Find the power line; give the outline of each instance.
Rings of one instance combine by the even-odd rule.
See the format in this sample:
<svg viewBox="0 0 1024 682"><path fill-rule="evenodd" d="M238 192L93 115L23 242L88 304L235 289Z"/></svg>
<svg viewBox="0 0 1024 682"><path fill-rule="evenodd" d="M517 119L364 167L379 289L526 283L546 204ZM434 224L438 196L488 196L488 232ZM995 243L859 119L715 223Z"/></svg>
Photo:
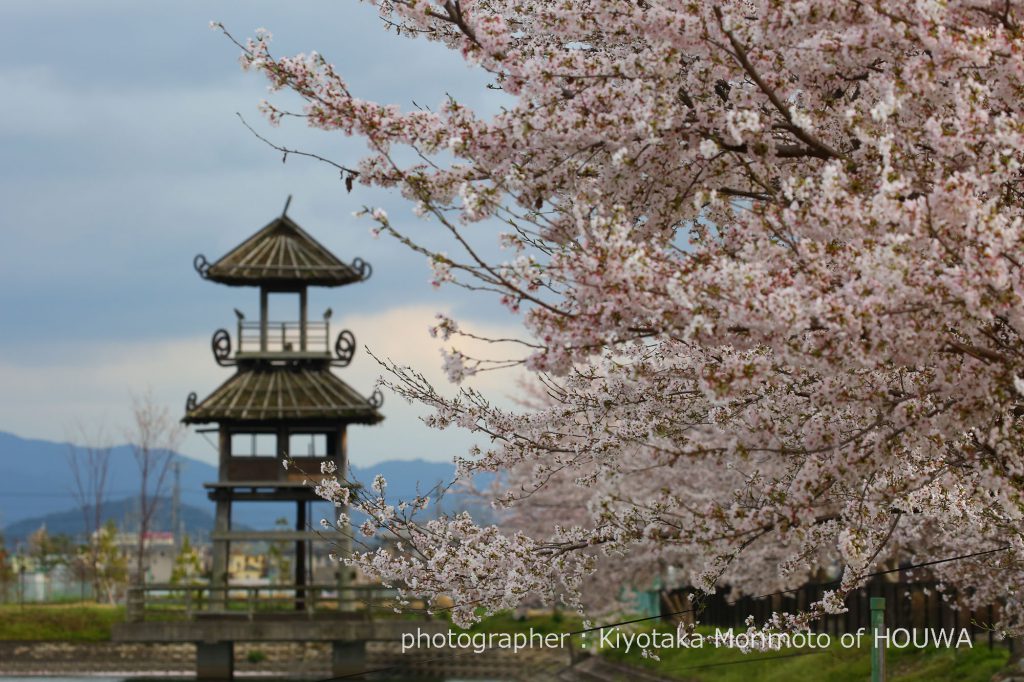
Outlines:
<svg viewBox="0 0 1024 682"><path fill-rule="evenodd" d="M0 491L0 496L5 497L18 497L67 498L69 494L63 493L41 492L9 491ZM109 500L109 495L129 495L138 493L138 489L126 490L117 490L107 491L104 500ZM205 490L182 489L181 494L203 495L207 494Z"/></svg>
<svg viewBox="0 0 1024 682"><path fill-rule="evenodd" d="M738 664L758 662L766 662L781 659L815 655L822 655L828 653L824 651L814 651L812 652L799 652L772 656L750 657L745 657L734 661L730 661L677 668L673 669L677 671L703 669L708 668L721 667Z"/></svg>

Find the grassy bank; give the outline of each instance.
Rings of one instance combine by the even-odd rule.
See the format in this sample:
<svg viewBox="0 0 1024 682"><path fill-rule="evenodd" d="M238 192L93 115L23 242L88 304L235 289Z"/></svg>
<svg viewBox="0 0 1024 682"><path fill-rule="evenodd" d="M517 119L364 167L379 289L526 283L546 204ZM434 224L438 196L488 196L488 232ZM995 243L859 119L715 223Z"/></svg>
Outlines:
<svg viewBox="0 0 1024 682"><path fill-rule="evenodd" d="M646 659L636 647L627 653L624 646L603 649L600 653L610 660L648 669L660 675L695 682L749 682L753 680L770 682L862 682L870 678L870 639L864 637L864 648L846 649L837 642L825 650L793 649L745 654L735 649L716 647L708 641L704 648L655 650L661 660ZM987 643L979 643L973 648L892 649L887 653L888 679L892 682L986 682L1007 663L1009 652L1005 647L988 648ZM524 620L517 620L509 613L501 613L487 618L470 628L469 632L524 632L530 629L540 633L576 631L583 626L575 614L538 615ZM597 642L597 633L589 633L586 646L592 653ZM584 640L575 635L573 645L579 649ZM704 635L711 635L715 630L701 628Z"/></svg>
<svg viewBox="0 0 1024 682"><path fill-rule="evenodd" d="M645 657L635 649L628 653L622 648L607 648L600 652L610 660L646 668L665 676L699 682L747 682L754 680L769 682L862 682L871 676L869 641L865 637L864 648L847 649L836 643L824 650L794 649L744 654L734 649L718 648L708 645L700 649L658 649L659 662ZM892 682L989 682L993 674L1006 664L1009 654L1007 648L999 647L989 650L988 645L979 643L973 648L890 649L887 655L888 679Z"/></svg>
<svg viewBox="0 0 1024 682"><path fill-rule="evenodd" d="M835 642L831 647L809 655L811 648L746 654L733 649L718 648L706 643L705 648L683 649L657 649L660 661L644 658L637 648L627 652L623 646L601 650L601 654L611 660L649 669L661 675L696 682L747 682L754 680L769 682L862 682L870 677L870 653L868 649L847 649ZM109 641L113 624L123 620L124 608L95 604L26 604L23 608L16 605L0 605L0 640L57 640L74 642ZM1008 651L1000 646L990 651L984 643L973 648L889 650L889 682L987 682L1008 660ZM519 620L508 612L493 616L470 628L470 632L518 632L559 633L580 630L581 622L574 614L550 614ZM587 647L593 652L597 637L593 632L588 636ZM580 647L582 640L576 635L573 646Z"/></svg>
<svg viewBox="0 0 1024 682"><path fill-rule="evenodd" d="M6 604L0 605L0 640L109 641L111 636L112 625L124 619L124 607L85 603L81 604L27 604L23 606Z"/></svg>

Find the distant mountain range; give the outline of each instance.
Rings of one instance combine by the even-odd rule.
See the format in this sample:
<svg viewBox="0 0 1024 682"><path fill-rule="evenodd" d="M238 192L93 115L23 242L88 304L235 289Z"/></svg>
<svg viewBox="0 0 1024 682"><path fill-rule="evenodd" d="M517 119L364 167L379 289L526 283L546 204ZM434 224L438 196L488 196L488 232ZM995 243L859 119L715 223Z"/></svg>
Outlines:
<svg viewBox="0 0 1024 682"><path fill-rule="evenodd" d="M0 432L0 527L9 545L25 538L44 523L51 534L64 533L75 536L83 532L83 518L72 493L74 482L68 463L71 444L21 438L10 433ZM356 480L368 484L375 474L381 473L388 481L387 496L391 501L412 498L418 490L425 491L442 481L449 482L455 471L451 463L416 460L391 460L352 470ZM129 445L112 448L103 514L129 530L137 516L138 471ZM217 469L209 464L177 453L176 458L181 464L181 512L187 532L191 535L208 533L213 523L213 503L208 501L202 483L217 480ZM235 503L232 524L257 529L270 529L279 517L293 519L294 507L291 503ZM475 515L489 515L489 509L464 495L450 494L443 499L442 510L449 513L466 508L473 509ZM170 530L171 504L159 504L153 530ZM331 514L330 504L314 504L312 518L315 522ZM162 495L170 496L172 483L170 476Z"/></svg>
<svg viewBox="0 0 1024 682"><path fill-rule="evenodd" d="M44 525L50 535L66 535L76 538L83 535L84 518L79 508L49 513L43 516L23 519L4 528L3 533L6 544L13 547ZM211 511L190 505L182 504L180 512L186 533L194 539L205 540L213 526L214 518ZM121 500L111 500L104 503L101 510L104 519L112 519L124 528L131 528L133 518L137 518L137 498L126 498ZM168 530L172 528L171 513L171 503L169 498L161 498L158 502L152 524L154 530Z"/></svg>

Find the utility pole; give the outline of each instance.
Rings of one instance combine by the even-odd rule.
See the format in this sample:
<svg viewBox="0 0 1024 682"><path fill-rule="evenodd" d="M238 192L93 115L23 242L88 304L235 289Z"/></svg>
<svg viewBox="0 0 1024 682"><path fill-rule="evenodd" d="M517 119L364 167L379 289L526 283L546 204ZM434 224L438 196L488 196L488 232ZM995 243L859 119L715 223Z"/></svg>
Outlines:
<svg viewBox="0 0 1024 682"><path fill-rule="evenodd" d="M181 461L176 458L173 464L173 469L174 479L172 491L171 524L171 531L173 532L175 553L179 550L182 542L182 536L181 495L180 477L181 473Z"/></svg>
<svg viewBox="0 0 1024 682"><path fill-rule="evenodd" d="M884 637L885 629L884 619L885 609L885 598L877 597L871 597L870 603L872 647L871 652L872 676L872 682L885 682L886 678L885 660L886 648L884 644L888 639ZM879 640L883 643L880 647Z"/></svg>

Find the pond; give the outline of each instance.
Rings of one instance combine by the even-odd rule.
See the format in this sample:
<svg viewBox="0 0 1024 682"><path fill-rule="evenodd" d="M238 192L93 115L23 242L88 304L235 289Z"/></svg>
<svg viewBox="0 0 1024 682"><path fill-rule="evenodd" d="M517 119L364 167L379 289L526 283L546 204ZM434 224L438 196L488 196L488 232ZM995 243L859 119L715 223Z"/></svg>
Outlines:
<svg viewBox="0 0 1024 682"><path fill-rule="evenodd" d="M160 677L115 677L99 675L93 676L84 675L82 676L30 676L24 677L0 676L0 682L190 682L195 681L195 677L171 675ZM315 682L320 679L328 679L315 677L295 678L280 678L257 673L236 673L235 679L244 680L258 680L262 682ZM423 677L416 677L417 682L503 682L495 679L473 678L448 678L434 679ZM365 679L369 682L406 682L407 678L400 678L378 677L369 674Z"/></svg>

